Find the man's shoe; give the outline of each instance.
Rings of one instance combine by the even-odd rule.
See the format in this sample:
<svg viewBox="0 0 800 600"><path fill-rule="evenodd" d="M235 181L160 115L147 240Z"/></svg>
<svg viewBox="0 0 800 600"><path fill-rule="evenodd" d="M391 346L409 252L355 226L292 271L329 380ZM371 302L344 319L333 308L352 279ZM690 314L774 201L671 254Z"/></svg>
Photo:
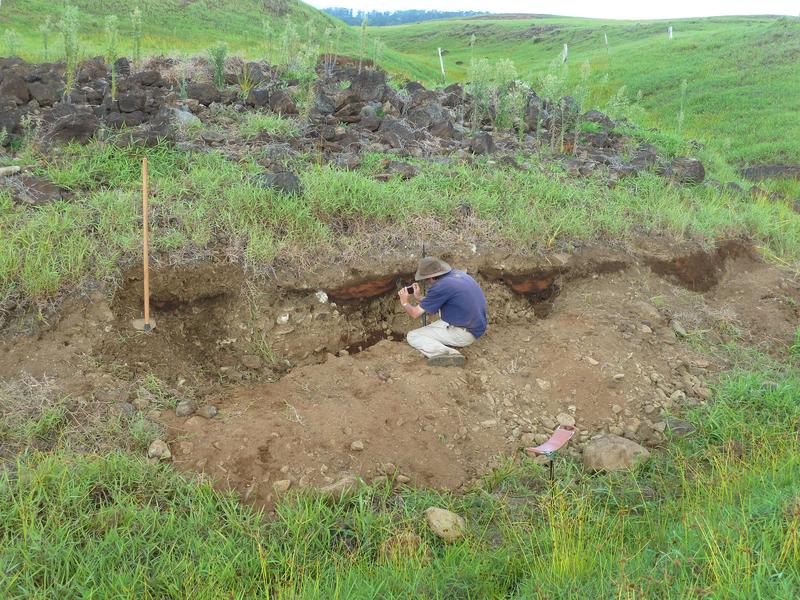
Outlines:
<svg viewBox="0 0 800 600"><path fill-rule="evenodd" d="M466 360L464 356L460 354L445 354L428 358L427 362L428 366L448 367L453 366L462 366L465 364Z"/></svg>

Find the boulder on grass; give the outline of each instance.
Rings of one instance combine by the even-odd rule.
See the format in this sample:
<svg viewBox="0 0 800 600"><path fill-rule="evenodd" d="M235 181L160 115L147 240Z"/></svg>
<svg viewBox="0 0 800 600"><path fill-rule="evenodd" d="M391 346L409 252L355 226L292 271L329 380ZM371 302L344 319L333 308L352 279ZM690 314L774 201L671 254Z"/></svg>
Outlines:
<svg viewBox="0 0 800 600"><path fill-rule="evenodd" d="M583 466L588 471L614 471L628 469L645 462L649 459L649 451L639 444L631 440L611 434L607 434L589 442L583 452Z"/></svg>
<svg viewBox="0 0 800 600"><path fill-rule="evenodd" d="M265 173L255 176L255 183L260 187L267 189L272 189L287 194L302 194L302 186L298 177L294 173L287 171L282 172L270 173Z"/></svg>
<svg viewBox="0 0 800 600"><path fill-rule="evenodd" d="M434 534L445 542L453 542L464 536L465 532L465 522L462 517L448 510L435 507L431 507L425 510L426 522Z"/></svg>
<svg viewBox="0 0 800 600"><path fill-rule="evenodd" d="M705 177L705 171L702 162L695 158L681 157L676 157L671 162L666 171L666 175L671 179L677 182L687 184L701 184Z"/></svg>

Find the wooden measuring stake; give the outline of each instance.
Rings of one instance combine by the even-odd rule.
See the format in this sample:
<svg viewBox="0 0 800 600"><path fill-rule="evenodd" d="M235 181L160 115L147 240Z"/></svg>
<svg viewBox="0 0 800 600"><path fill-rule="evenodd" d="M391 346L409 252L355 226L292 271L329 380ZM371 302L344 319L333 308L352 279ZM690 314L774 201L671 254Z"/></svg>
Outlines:
<svg viewBox="0 0 800 600"><path fill-rule="evenodd" d="M148 160L146 156L142 160L142 178L143 182L142 193L143 215L143 284L144 288L143 292L144 304L144 332L150 331L151 327L150 318L149 293L149 225L148 221L149 193Z"/></svg>

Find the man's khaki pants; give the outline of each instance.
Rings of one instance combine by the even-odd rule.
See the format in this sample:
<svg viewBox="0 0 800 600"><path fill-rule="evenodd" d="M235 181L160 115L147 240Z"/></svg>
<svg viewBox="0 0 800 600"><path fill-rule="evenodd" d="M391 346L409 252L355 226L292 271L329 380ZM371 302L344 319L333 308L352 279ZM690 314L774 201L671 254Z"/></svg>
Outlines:
<svg viewBox="0 0 800 600"><path fill-rule="evenodd" d="M455 348L470 346L476 339L469 331L461 327L451 326L443 320L438 320L427 326L410 331L407 335L408 343L428 358L443 355L461 354Z"/></svg>

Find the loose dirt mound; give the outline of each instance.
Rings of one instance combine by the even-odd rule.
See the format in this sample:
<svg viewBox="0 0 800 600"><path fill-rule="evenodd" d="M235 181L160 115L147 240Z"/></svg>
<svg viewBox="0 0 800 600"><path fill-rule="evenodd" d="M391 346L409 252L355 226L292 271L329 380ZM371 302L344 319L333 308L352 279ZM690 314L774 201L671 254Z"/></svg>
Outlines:
<svg viewBox="0 0 800 600"><path fill-rule="evenodd" d="M379 261L369 269L283 279L283 284L254 284L232 265L208 265L155 272L152 297L158 327L152 335L139 335L128 327L141 301L139 282L132 275L109 304L100 296L67 306L58 321L33 337L6 339L0 351L0 375L13 378L23 369L36 376L53 375L64 391L121 405L132 399L142 377L156 375L177 393L215 404L221 413L214 420L176 417L174 411L137 406L168 426L176 464L185 471L205 473L222 486L232 486L257 503L271 504L274 483L325 486L351 474L371 479L385 476L386 463L417 485L459 489L489 470L502 455L543 440L559 422L576 423L580 432L569 450L575 455L596 432L609 431L653 446L664 442L665 415L710 398L707 382L722 367L694 353L690 342L675 335L676 320L693 336L699 331L711 339L746 342L769 352L784 353L797 328L800 287L795 279L759 261L743 246L730 243L713 252L640 251L633 255L594 249L577 255L531 258L452 252L447 258L475 273L487 292L491 316L489 333L465 353L469 361L464 369L430 369L401 339L412 324L398 309L394 290L413 268L414 257L402 263Z"/></svg>

